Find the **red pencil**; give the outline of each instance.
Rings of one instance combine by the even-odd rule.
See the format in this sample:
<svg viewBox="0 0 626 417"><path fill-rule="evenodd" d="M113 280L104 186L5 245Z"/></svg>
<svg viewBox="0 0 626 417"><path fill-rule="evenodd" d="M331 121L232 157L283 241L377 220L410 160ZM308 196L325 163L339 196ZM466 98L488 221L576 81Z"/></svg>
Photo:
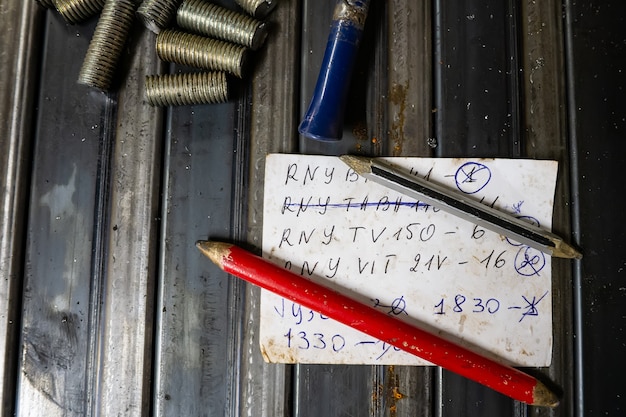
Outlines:
<svg viewBox="0 0 626 417"><path fill-rule="evenodd" d="M196 245L200 251L226 272L252 283L369 335L428 361L493 389L516 400L532 405L554 407L558 405L558 397L543 384L533 377L517 369L500 363L411 325L396 319L374 308L354 300L336 291L279 267L262 258L234 245L220 242L199 241Z"/></svg>

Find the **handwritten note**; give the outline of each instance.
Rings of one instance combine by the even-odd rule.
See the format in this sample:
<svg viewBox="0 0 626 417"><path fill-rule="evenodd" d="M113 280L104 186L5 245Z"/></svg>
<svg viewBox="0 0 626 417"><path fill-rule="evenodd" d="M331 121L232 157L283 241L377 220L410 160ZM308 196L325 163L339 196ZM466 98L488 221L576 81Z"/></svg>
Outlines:
<svg viewBox="0 0 626 417"><path fill-rule="evenodd" d="M398 319L407 321L519 366L546 366L550 364L552 347L551 260L549 256L360 177L335 157L300 155L272 154L267 157L264 204L263 254L267 259L296 273L341 291ZM392 163L417 176L461 192L477 200L550 230L557 165L554 161L495 159L386 158ZM260 348L266 361L286 363L350 363L423 365L427 362L264 290L261 301Z"/></svg>

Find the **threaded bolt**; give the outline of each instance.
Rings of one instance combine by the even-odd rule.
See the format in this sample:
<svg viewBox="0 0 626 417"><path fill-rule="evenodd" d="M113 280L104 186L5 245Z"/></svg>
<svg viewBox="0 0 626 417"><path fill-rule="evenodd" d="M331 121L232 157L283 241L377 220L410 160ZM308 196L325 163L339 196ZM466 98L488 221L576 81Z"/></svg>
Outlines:
<svg viewBox="0 0 626 417"><path fill-rule="evenodd" d="M71 24L75 24L80 23L99 13L104 6L105 0L51 0L54 5L57 10L66 21ZM49 2L50 0L45 0Z"/></svg>
<svg viewBox="0 0 626 417"><path fill-rule="evenodd" d="M218 103L222 103L228 101L229 91L227 77L224 72L202 72L198 73L189 73L162 75L150 75L146 77L145 91L146 101L153 106L163 106L186 105Z"/></svg>
<svg viewBox="0 0 626 417"><path fill-rule="evenodd" d="M263 19L273 10L277 3L277 0L236 0L236 3L244 10L254 17L258 19Z"/></svg>
<svg viewBox="0 0 626 417"><path fill-rule="evenodd" d="M221 7L203 0L183 0L183 1L177 12L176 19L177 23L180 27L199 34L232 42L246 46L254 50L258 49L263 43L267 36L266 24L247 15Z"/></svg>
<svg viewBox="0 0 626 417"><path fill-rule="evenodd" d="M159 32L156 39L156 49L158 57L164 61L208 70L225 71L229 72L240 78L243 78L247 61L247 50L244 46L170 29Z"/></svg>
<svg viewBox="0 0 626 417"><path fill-rule="evenodd" d="M105 91L109 89L112 80L120 57L133 22L136 6L133 0L106 0L79 74L78 83L86 85Z"/></svg>
<svg viewBox="0 0 626 417"><path fill-rule="evenodd" d="M139 7L137 11L137 14L147 28L157 34L162 30L166 28L174 17L181 2L181 0L144 0Z"/></svg>

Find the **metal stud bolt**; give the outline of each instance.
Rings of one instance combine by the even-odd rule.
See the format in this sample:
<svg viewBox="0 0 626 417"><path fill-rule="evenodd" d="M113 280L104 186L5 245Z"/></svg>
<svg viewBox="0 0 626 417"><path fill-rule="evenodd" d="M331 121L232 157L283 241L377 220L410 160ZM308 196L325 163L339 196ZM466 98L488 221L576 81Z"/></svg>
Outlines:
<svg viewBox="0 0 626 417"><path fill-rule="evenodd" d="M273 10L277 3L277 0L236 0L236 3L244 10L254 17L258 19L263 19Z"/></svg>
<svg viewBox="0 0 626 417"><path fill-rule="evenodd" d="M150 75L146 77L145 91L146 101L153 106L165 106L222 103L228 101L229 90L226 73L222 72L203 72L199 73L187 73L163 75Z"/></svg>
<svg viewBox="0 0 626 417"><path fill-rule="evenodd" d="M267 31L266 24L247 15L221 7L203 0L183 0L176 14L177 25L192 32L240 44L255 50L261 46L267 37Z"/></svg>
<svg viewBox="0 0 626 417"><path fill-rule="evenodd" d="M136 8L135 2L131 0L106 0L79 74L78 82L104 91L108 90L116 70L117 64L123 50L129 32L133 22Z"/></svg>
<svg viewBox="0 0 626 417"><path fill-rule="evenodd" d="M99 13L104 6L105 0L52 0L53 3L57 10L66 21L71 24L75 24L80 23Z"/></svg>
<svg viewBox="0 0 626 417"><path fill-rule="evenodd" d="M208 70L225 71L229 72L242 79L246 70L247 58L247 50L244 46L170 29L159 32L156 39L156 49L158 57L164 61Z"/></svg>
<svg viewBox="0 0 626 417"><path fill-rule="evenodd" d="M147 28L157 34L168 26L170 22L174 17L181 2L181 0L144 0L139 7L137 11L137 14Z"/></svg>

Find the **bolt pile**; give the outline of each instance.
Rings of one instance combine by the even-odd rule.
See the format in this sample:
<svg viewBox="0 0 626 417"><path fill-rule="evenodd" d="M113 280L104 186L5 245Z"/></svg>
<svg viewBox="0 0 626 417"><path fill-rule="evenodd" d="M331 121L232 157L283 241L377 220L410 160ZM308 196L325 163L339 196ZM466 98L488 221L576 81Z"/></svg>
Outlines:
<svg viewBox="0 0 626 417"><path fill-rule="evenodd" d="M225 102L228 98L230 77L243 79L246 75L250 53L261 48L268 34L266 23L261 20L275 7L277 0L234 0L243 12L219 6L205 0L35 0L42 6L56 9L69 25L80 23L99 13L100 17L79 74L78 83L109 92L124 47L136 15L145 27L156 34L155 49L158 57L164 61L194 68L200 71L168 75L146 75L145 101L152 106L183 105Z"/></svg>

